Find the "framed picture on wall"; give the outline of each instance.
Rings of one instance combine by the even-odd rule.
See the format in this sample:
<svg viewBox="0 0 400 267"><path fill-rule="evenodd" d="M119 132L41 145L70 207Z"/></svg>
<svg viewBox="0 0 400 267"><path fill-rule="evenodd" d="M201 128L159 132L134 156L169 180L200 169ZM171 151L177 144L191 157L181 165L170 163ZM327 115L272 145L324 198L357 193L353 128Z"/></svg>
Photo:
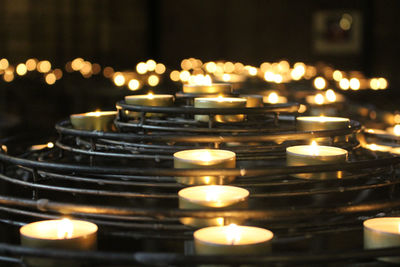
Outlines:
<svg viewBox="0 0 400 267"><path fill-rule="evenodd" d="M358 11L317 11L313 17L313 49L318 54L330 54L334 55L347 54L357 54L361 52L362 46L362 14Z"/></svg>

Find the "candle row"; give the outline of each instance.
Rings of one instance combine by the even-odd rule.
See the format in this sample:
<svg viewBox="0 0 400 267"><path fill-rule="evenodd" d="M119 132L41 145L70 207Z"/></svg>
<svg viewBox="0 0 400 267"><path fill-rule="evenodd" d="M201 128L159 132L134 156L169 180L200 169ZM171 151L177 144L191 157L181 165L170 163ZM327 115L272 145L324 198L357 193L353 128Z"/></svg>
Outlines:
<svg viewBox="0 0 400 267"><path fill-rule="evenodd" d="M271 241L274 235L271 231L257 227L241 226L231 224L227 226L215 226L203 228L194 232L195 250L196 254L200 255L237 254L263 254L271 250ZM78 220L60 219L62 220L54 220L40 221L28 224L20 228L21 244L25 246L39 248L52 248L74 250L96 250L97 246L97 225L90 222ZM375 218L364 221L364 249L374 249L394 247L400 246L400 217L384 217L382 218ZM72 263L67 260L36 258L27 258L28 265L34 266L64 266ZM400 263L400 257L383 257L378 260L395 263Z"/></svg>

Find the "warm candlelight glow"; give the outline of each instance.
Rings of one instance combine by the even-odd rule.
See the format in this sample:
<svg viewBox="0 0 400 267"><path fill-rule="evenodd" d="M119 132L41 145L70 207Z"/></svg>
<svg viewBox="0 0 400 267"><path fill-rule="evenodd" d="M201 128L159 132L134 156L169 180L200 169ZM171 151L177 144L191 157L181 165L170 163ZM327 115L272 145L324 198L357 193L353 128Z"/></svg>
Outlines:
<svg viewBox="0 0 400 267"><path fill-rule="evenodd" d="M124 78L123 74L119 73L115 73L114 77L113 79L116 86L121 86L125 84L125 76Z"/></svg>
<svg viewBox="0 0 400 267"><path fill-rule="evenodd" d="M322 77L316 77L314 80L314 87L317 89L321 90L325 88L326 86L326 80Z"/></svg>
<svg viewBox="0 0 400 267"><path fill-rule="evenodd" d="M372 151L383 152L390 152L392 149L392 147L383 145L379 145L374 143L370 144L364 144L363 147L367 149Z"/></svg>
<svg viewBox="0 0 400 267"><path fill-rule="evenodd" d="M73 231L73 225L71 221L69 219L65 218L61 220L60 219L59 224L57 230L57 237L60 239L68 239L72 237Z"/></svg>
<svg viewBox="0 0 400 267"><path fill-rule="evenodd" d="M209 244L220 245L235 246L250 245L259 244L270 241L273 237L273 233L271 231L261 228L248 226L244 226L233 224L226 226L216 226L203 228L194 232L194 236L195 240Z"/></svg>
<svg viewBox="0 0 400 267"><path fill-rule="evenodd" d="M396 124L393 129L393 131L396 136L400 136L400 125L398 124Z"/></svg>
<svg viewBox="0 0 400 267"><path fill-rule="evenodd" d="M225 228L225 233L228 245L229 244L234 245L240 242L241 237L240 228L235 224L231 224Z"/></svg>
<svg viewBox="0 0 400 267"><path fill-rule="evenodd" d="M198 205L206 207L210 207L219 208L233 205L242 202L248 198L249 194L248 190L239 187L226 185L204 185L200 186L195 186L189 187L182 189L178 192L179 197L185 200Z"/></svg>
<svg viewBox="0 0 400 267"><path fill-rule="evenodd" d="M378 218L374 218L363 221L364 231L364 249L379 249L392 247L396 247L400 246L400 217L382 217ZM396 256L397 257L381 257L377 259L387 262L395 263L400 264L400 257Z"/></svg>
<svg viewBox="0 0 400 267"><path fill-rule="evenodd" d="M20 233L25 236L32 238L44 239L55 240L70 239L85 236L97 232L97 226L90 222L78 220L72 220L65 218L57 220L50 220L40 221L28 224L20 228Z"/></svg>
<svg viewBox="0 0 400 267"><path fill-rule="evenodd" d="M276 104L278 101L279 97L277 93L273 92L269 94L268 97L268 102L272 104Z"/></svg>
<svg viewBox="0 0 400 267"><path fill-rule="evenodd" d="M324 104L325 100L324 101L324 97L323 95L319 93L320 94L316 94L314 98L316 104L320 105Z"/></svg>
<svg viewBox="0 0 400 267"><path fill-rule="evenodd" d="M184 150L174 153L174 168L180 169L211 168L235 168L236 162L236 154L232 151L216 149L194 149L192 150ZM232 180L236 177L228 176L203 176L175 177L180 183L187 184L195 185L208 184L226 184L230 180L234 181Z"/></svg>
<svg viewBox="0 0 400 267"><path fill-rule="evenodd" d="M328 89L325 94L326 98L329 102L335 102L336 100L336 96L335 92L331 89Z"/></svg>
<svg viewBox="0 0 400 267"><path fill-rule="evenodd" d="M310 145L310 151L311 155L314 155L315 156L319 155L318 146L317 142L314 140L313 140Z"/></svg>
<svg viewBox="0 0 400 267"><path fill-rule="evenodd" d="M235 157L235 153L230 151L225 150L211 149L196 149L192 150L185 150L177 152L173 156L182 159L180 160L185 160L193 162L197 162L201 165L208 165L217 162L231 159Z"/></svg>
<svg viewBox="0 0 400 267"><path fill-rule="evenodd" d="M286 158L287 166L305 166L309 165L332 164L341 164L347 161L348 154L347 150L341 148L330 146L321 146L316 144L313 141L311 145L305 145L291 146L286 148ZM343 171L333 171L331 172L305 173L296 173L291 175L298 178L307 179L339 179L343 177Z"/></svg>
<svg viewBox="0 0 400 267"><path fill-rule="evenodd" d="M206 161L207 162L212 160L212 158L211 154L208 150L204 150L200 152L198 152L199 159L202 161Z"/></svg>
<svg viewBox="0 0 400 267"><path fill-rule="evenodd" d="M339 85L342 90L348 90L350 86L350 83L348 79L346 78L344 78L340 80Z"/></svg>
<svg viewBox="0 0 400 267"><path fill-rule="evenodd" d="M149 98L147 99L154 99L154 96L152 92L148 93L147 97Z"/></svg>

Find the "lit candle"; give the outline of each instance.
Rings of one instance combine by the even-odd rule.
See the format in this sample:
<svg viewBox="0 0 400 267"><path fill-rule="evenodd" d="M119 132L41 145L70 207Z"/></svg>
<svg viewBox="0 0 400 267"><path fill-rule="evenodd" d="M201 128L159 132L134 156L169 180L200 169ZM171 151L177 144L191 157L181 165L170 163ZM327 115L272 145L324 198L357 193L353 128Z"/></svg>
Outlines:
<svg viewBox="0 0 400 267"><path fill-rule="evenodd" d="M142 95L133 95L125 96L125 102L130 105L141 106L166 107L168 107L173 105L174 101L174 97L173 95L165 94L156 94L148 93L150 94ZM140 116L139 112L126 111L125 113L128 117L132 118L136 118ZM160 117L165 115L161 113L151 113L149 112L145 114L148 117Z"/></svg>
<svg viewBox="0 0 400 267"><path fill-rule="evenodd" d="M336 117L314 116L304 116L300 117L296 117L296 128L300 131L310 131L331 130L344 129L348 128L350 124L350 120L347 118Z"/></svg>
<svg viewBox="0 0 400 267"><path fill-rule="evenodd" d="M96 250L97 246L97 234L98 226L90 222L79 220L64 219L57 220L48 220L35 222L22 226L20 229L21 244L24 246L38 248L50 248L74 250ZM55 266L72 264L66 260L50 259L32 258L28 258L28 263L33 266Z"/></svg>
<svg viewBox="0 0 400 267"><path fill-rule="evenodd" d="M111 131L114 126L114 121L116 117L117 113L116 111L94 111L96 112L91 112L79 114L74 114L70 115L70 120L73 128L80 130L97 131Z"/></svg>
<svg viewBox="0 0 400 267"><path fill-rule="evenodd" d="M260 254L268 253L271 249L271 241L273 237L273 233L270 231L262 228L246 226L240 226L233 224L226 226L215 226L203 228L194 232L194 241L195 253L198 255L222 255L227 254L234 255L243 254L241 255Z"/></svg>
<svg viewBox="0 0 400 267"><path fill-rule="evenodd" d="M209 149L195 149L193 150L185 150L174 153L174 168L179 169L212 168L214 169L219 168L235 168L236 164L236 153L227 150ZM228 176L196 176L192 177L174 177L179 183L191 185L200 185L225 184L233 181L236 177Z"/></svg>
<svg viewBox="0 0 400 267"><path fill-rule="evenodd" d="M225 97L219 96L220 97L204 98L195 98L194 107L199 108L246 108L246 99L244 98ZM215 115L215 121L220 122L236 122L243 121L245 117L243 114L234 114L230 115ZM208 122L210 117L207 115L195 115L195 120L199 121Z"/></svg>
<svg viewBox="0 0 400 267"><path fill-rule="evenodd" d="M142 95L133 95L125 96L125 100L127 104L139 106L155 106L159 107L164 106L172 106L173 104L173 95L165 94L156 94L148 93L150 94Z"/></svg>
<svg viewBox="0 0 400 267"><path fill-rule="evenodd" d="M372 151L383 152L391 152L395 154L395 151L393 151L392 147L383 145L376 144L374 143L370 144L366 143L367 144L363 144L362 147Z"/></svg>
<svg viewBox="0 0 400 267"><path fill-rule="evenodd" d="M318 146L314 140L311 145L307 145L291 146L286 149L286 154L287 166L302 166L313 165L330 164L334 164L345 163L349 153L345 150L340 148L329 146ZM342 178L343 174L341 170L336 172L305 173L297 174L291 175L298 178L309 179L333 179Z"/></svg>
<svg viewBox="0 0 400 267"><path fill-rule="evenodd" d="M264 103L273 104L280 104L287 103L287 98L283 96L278 95L276 92L271 92L269 95L264 97L263 100Z"/></svg>
<svg viewBox="0 0 400 267"><path fill-rule="evenodd" d="M364 227L364 249L375 249L393 247L400 247L400 217L384 217L382 218L375 218L364 221L363 225ZM383 257L377 259L387 262L400 263L400 257Z"/></svg>
<svg viewBox="0 0 400 267"><path fill-rule="evenodd" d="M390 127L386 129L387 133L388 133L397 137L400 137L400 124L395 125L394 127Z"/></svg>
<svg viewBox="0 0 400 267"><path fill-rule="evenodd" d="M179 209L197 209L214 208L214 209L230 207L231 208L243 208L247 207L248 201L249 191L240 187L219 185L207 185L203 186L194 186L182 189L178 192L179 200ZM197 227L213 226L216 225L220 226L232 223L241 223L244 221L238 218L231 219L222 217L205 219L206 218L196 218L187 217L181 218L181 222L186 225Z"/></svg>
<svg viewBox="0 0 400 267"><path fill-rule="evenodd" d="M252 94L241 94L240 97L246 99L246 107L262 107L264 106L263 101L263 97L262 95Z"/></svg>
<svg viewBox="0 0 400 267"><path fill-rule="evenodd" d="M400 156L400 147L394 147L390 150L390 154L391 153L396 156Z"/></svg>
<svg viewBox="0 0 400 267"><path fill-rule="evenodd" d="M184 84L183 87L183 91L184 93L195 94L207 94L211 95L216 94L230 94L232 90L232 88L231 84L227 83L211 83L211 80L209 83L205 84Z"/></svg>

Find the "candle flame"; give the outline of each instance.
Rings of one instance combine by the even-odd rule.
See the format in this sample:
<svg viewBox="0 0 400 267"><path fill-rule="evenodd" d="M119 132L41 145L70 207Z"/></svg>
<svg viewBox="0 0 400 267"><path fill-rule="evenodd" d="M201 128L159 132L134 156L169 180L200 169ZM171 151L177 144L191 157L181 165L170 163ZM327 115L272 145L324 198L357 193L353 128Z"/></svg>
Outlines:
<svg viewBox="0 0 400 267"><path fill-rule="evenodd" d="M269 103L274 104L278 103L279 97L277 93L273 92L269 94L268 97L268 101Z"/></svg>
<svg viewBox="0 0 400 267"><path fill-rule="evenodd" d="M59 221L57 229L57 237L60 239L67 239L72 237L73 231L73 226L72 222L68 219L67 218L63 218L63 219Z"/></svg>
<svg viewBox="0 0 400 267"><path fill-rule="evenodd" d="M212 156L210 152L207 150L203 151L200 155L200 160L203 161L210 161L212 160Z"/></svg>
<svg viewBox="0 0 400 267"><path fill-rule="evenodd" d="M218 95L218 102L223 102L223 96L222 95Z"/></svg>
<svg viewBox="0 0 400 267"><path fill-rule="evenodd" d="M310 151L313 156L317 156L319 154L318 151L318 145L316 141L314 140L313 140L310 145Z"/></svg>
<svg viewBox="0 0 400 267"><path fill-rule="evenodd" d="M217 225L219 226L223 226L224 224L224 218L223 217L220 217L216 218Z"/></svg>
<svg viewBox="0 0 400 267"><path fill-rule="evenodd" d="M228 243L232 245L234 245L236 244L240 241L241 237L240 228L235 224L230 224L230 225L226 227L226 238Z"/></svg>
<svg viewBox="0 0 400 267"><path fill-rule="evenodd" d="M151 92L149 92L147 96L149 100L150 99L153 99L154 97L153 93Z"/></svg>
<svg viewBox="0 0 400 267"><path fill-rule="evenodd" d="M400 136L400 124L398 124L394 126L393 131L394 129L394 133L396 136Z"/></svg>
<svg viewBox="0 0 400 267"><path fill-rule="evenodd" d="M211 186L207 189L205 199L206 197L206 201L211 201L215 202L219 200L220 188L217 186Z"/></svg>

